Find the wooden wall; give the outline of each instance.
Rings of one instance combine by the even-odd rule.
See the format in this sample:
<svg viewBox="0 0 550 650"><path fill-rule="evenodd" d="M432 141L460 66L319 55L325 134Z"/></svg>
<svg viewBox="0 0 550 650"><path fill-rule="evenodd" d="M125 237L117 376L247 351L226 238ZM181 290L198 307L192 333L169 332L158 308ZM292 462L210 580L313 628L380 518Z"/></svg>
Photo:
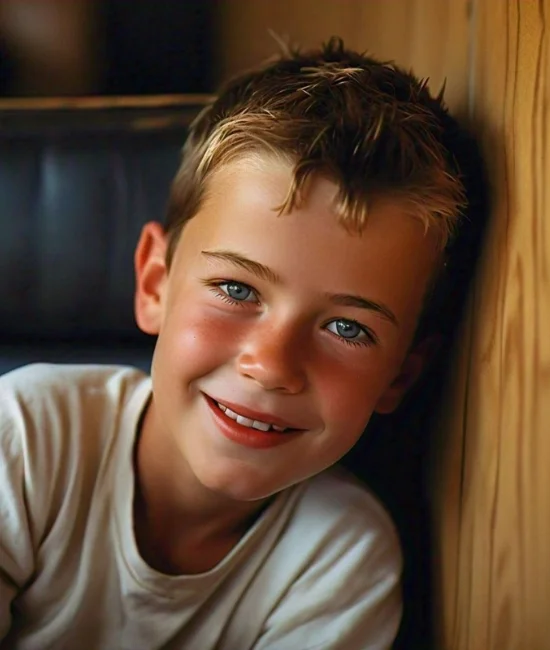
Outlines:
<svg viewBox="0 0 550 650"><path fill-rule="evenodd" d="M438 636L437 648L444 650L548 650L550 646L550 44L550 0L237 0L220 0L219 74L223 77L276 51L268 28L303 45L313 45L333 34L341 35L350 45L413 68L421 76L429 76L436 91L447 76L447 100L453 110L471 123L482 140L493 190L494 205L487 246L455 355L452 377L439 424L433 438L434 473L431 483L435 581L434 618Z"/></svg>
<svg viewBox="0 0 550 650"><path fill-rule="evenodd" d="M442 492L436 509L441 553L440 588L443 619L441 647L474 650L544 650L550 647L550 389L550 43L550 0L478 1L472 33L471 108L473 122L479 127L494 188L494 210L488 246L472 300L470 338L461 345L462 362L457 382L450 394L446 433L448 446L442 446L436 488Z"/></svg>
<svg viewBox="0 0 550 650"><path fill-rule="evenodd" d="M440 87L446 77L452 77L448 97L450 102L463 100L467 96L468 73L467 67L470 3L465 0L219 0L218 51L217 69L219 78L224 78L277 52L279 47L271 33L303 47L316 46L333 35L341 36L350 47L369 52L381 58L394 60L432 79L434 87Z"/></svg>

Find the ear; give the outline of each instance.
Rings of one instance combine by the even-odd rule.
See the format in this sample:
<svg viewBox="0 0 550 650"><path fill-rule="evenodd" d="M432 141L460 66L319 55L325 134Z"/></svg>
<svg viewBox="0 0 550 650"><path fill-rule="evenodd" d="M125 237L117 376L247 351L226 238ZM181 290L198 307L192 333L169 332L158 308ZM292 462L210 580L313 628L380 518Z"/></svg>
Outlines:
<svg viewBox="0 0 550 650"><path fill-rule="evenodd" d="M406 356L399 372L379 400L374 410L380 414L389 414L396 410L409 390L415 385L437 352L441 345L441 337L434 335L425 339L413 347Z"/></svg>
<svg viewBox="0 0 550 650"><path fill-rule="evenodd" d="M165 234L161 224L154 222L149 222L143 227L140 238L135 251L134 262L136 281L136 287L134 305L136 321L140 329L147 334L157 335L160 330L163 315L164 295L168 272L165 259L167 243Z"/></svg>

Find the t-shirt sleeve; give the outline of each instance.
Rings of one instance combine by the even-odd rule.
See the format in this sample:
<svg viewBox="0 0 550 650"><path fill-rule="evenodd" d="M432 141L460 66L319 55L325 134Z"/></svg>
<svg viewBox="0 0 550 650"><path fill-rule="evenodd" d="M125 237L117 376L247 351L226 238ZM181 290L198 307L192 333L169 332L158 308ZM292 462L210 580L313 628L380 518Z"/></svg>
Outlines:
<svg viewBox="0 0 550 650"><path fill-rule="evenodd" d="M283 648L299 648L303 650L385 650L391 648L397 634L402 613L401 582L402 559L398 539L391 523L385 514L369 529L357 524L358 518L351 513L341 519L339 528L332 531L310 560L307 568L293 584L266 621L262 635L253 646L253 650L279 650ZM301 553L298 544L294 552Z"/></svg>
<svg viewBox="0 0 550 650"><path fill-rule="evenodd" d="M34 570L34 554L26 505L25 482L25 458L22 431L24 414L18 409L15 398L9 394L5 384L0 381L0 641L6 636L11 625L11 605L17 594L30 579Z"/></svg>

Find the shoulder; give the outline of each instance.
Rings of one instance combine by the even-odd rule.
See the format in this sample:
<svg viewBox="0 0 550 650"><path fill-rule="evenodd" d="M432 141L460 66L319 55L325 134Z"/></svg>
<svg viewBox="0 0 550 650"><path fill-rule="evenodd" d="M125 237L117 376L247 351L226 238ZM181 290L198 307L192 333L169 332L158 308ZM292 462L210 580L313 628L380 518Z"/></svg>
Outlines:
<svg viewBox="0 0 550 650"><path fill-rule="evenodd" d="M382 505L368 489L342 469L337 468L328 470L296 487L294 507L285 532L279 540L277 553L286 576L290 576L284 596L271 614L258 649L282 647L323 648L351 650L389 648L396 634L401 615L401 588L402 558L399 541L393 522Z"/></svg>
<svg viewBox="0 0 550 650"><path fill-rule="evenodd" d="M343 468L334 467L306 481L301 487L301 493L297 503L295 514L295 525L300 528L315 530L316 537L323 535L333 540L335 544L350 544L361 541L366 545L373 544L386 548L389 555L393 556L398 565L401 561L400 545L394 524L383 505L367 487Z"/></svg>
<svg viewBox="0 0 550 650"><path fill-rule="evenodd" d="M28 403L37 403L46 401L51 398L70 398L99 390L106 391L113 389L118 392L138 381L142 380L145 375L140 371L131 367L100 365L62 365L38 363L22 367L0 376L0 399L5 400L11 396Z"/></svg>
<svg viewBox="0 0 550 650"><path fill-rule="evenodd" d="M55 464L55 459L86 446L91 447L104 443L116 425L119 415L131 402L134 395L147 389L149 380L142 372L131 368L113 366L33 364L13 371L0 377L0 443L17 449L25 456L28 470L38 463L45 471L49 463ZM57 469L50 465L49 470Z"/></svg>
<svg viewBox="0 0 550 650"><path fill-rule="evenodd" d="M113 410L121 408L135 390L148 379L137 369L115 366L32 364L0 376L0 430L8 428L13 431L20 430L29 433L36 428L52 428L60 435L81 421L84 415L87 422Z"/></svg>
<svg viewBox="0 0 550 650"><path fill-rule="evenodd" d="M4 444L20 445L22 453L40 456L39 451L46 452L47 447L76 443L81 431L96 430L99 438L110 429L104 426L108 421L117 420L117 414L129 405L136 393L143 393L149 389L149 378L140 371L132 368L114 366L34 364L14 370L0 377L0 438ZM40 458L43 463L52 455L47 453Z"/></svg>
<svg viewBox="0 0 550 650"><path fill-rule="evenodd" d="M0 480L5 489L19 490L25 496L26 506L38 536L49 518L71 494L75 498L93 482L96 469L118 432L121 416L131 407L137 394L143 406L149 386L148 376L132 368L110 366L33 364L13 371L0 377Z"/></svg>
<svg viewBox="0 0 550 650"><path fill-rule="evenodd" d="M329 583L329 593L336 593L339 589L346 598L354 593L357 598L377 584L384 583L390 591L399 584L402 568L402 555L399 539L392 520L377 498L360 482L344 470L337 467L326 471L306 481L295 488L292 511L288 516L285 529L278 542L278 556L282 557L294 576L300 576L294 587L307 586L306 592L313 587L312 593L319 589L318 596Z"/></svg>

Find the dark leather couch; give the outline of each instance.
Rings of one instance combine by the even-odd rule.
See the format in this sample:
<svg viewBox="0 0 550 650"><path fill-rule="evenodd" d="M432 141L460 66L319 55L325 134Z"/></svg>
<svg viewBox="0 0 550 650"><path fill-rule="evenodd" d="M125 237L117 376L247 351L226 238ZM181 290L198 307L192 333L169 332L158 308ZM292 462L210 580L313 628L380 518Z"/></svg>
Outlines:
<svg viewBox="0 0 550 650"><path fill-rule="evenodd" d="M142 225L149 220L162 220L170 182L176 170L189 123L206 99L202 98L168 97L143 99L27 102L5 103L0 112L0 373L32 361L129 363L148 369L153 341L139 333L133 319L133 252Z"/></svg>

